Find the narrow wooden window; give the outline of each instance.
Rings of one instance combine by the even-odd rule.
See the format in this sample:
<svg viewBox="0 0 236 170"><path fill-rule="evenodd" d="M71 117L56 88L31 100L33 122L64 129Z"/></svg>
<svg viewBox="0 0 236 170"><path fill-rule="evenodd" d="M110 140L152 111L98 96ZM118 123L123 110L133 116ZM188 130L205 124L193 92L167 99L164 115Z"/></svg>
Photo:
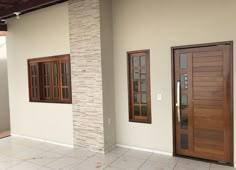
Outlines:
<svg viewBox="0 0 236 170"><path fill-rule="evenodd" d="M149 50L144 50L142 51L138 51L128 52L128 70L129 76L128 74L129 90L129 120L133 122L150 123L151 123L151 107L150 86L150 63Z"/></svg>
<svg viewBox="0 0 236 170"><path fill-rule="evenodd" d="M71 87L70 81L71 83L70 78L70 69L69 64L70 64L68 60L63 60L60 62L61 72L61 95L62 93L61 98L61 100L64 101L70 101L71 96L70 85Z"/></svg>
<svg viewBox="0 0 236 170"><path fill-rule="evenodd" d="M28 60L29 83L29 87L30 101L35 102L46 102L67 103L71 103L71 86L70 63L70 59L69 55L64 55L60 56L56 56L40 58L32 59Z"/></svg>
<svg viewBox="0 0 236 170"><path fill-rule="evenodd" d="M52 80L52 94L53 92L52 96L53 100L60 100L60 79L59 74L60 76L59 67L59 62L57 61L53 62L52 63L52 75L53 73Z"/></svg>
<svg viewBox="0 0 236 170"><path fill-rule="evenodd" d="M40 100L40 94L39 89L40 91L39 78L39 67L37 63L31 63L33 64L29 64L29 83L31 87L29 92L30 94L30 100L36 100L34 101Z"/></svg>
<svg viewBox="0 0 236 170"><path fill-rule="evenodd" d="M42 76L41 74L42 88L42 100L51 100L52 95L51 94L52 90L51 92L51 84L52 86L51 81L51 62L45 62L47 63L43 63L39 64L41 65Z"/></svg>

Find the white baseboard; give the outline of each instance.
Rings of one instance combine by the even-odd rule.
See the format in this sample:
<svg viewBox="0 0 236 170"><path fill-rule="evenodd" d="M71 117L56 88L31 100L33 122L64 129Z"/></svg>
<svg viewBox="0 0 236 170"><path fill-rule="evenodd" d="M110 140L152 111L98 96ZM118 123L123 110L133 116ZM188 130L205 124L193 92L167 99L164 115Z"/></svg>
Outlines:
<svg viewBox="0 0 236 170"><path fill-rule="evenodd" d="M173 156L173 153L161 151L149 149L142 148L136 147L125 145L120 144L116 144L116 146L130 149L142 151L150 152L160 154L169 156Z"/></svg>
<svg viewBox="0 0 236 170"><path fill-rule="evenodd" d="M67 147L72 148L74 148L73 145L69 145L56 142L45 140L43 139L30 137L21 135L14 134L10 134L12 135L10 136L17 137L33 140L36 141L43 142L51 144L55 144L55 145Z"/></svg>

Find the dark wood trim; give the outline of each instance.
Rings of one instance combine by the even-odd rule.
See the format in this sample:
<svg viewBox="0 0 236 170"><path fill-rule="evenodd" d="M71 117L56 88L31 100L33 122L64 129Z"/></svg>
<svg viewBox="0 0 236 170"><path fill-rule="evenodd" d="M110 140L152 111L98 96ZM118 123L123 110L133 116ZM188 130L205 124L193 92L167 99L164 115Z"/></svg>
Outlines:
<svg viewBox="0 0 236 170"><path fill-rule="evenodd" d="M53 56L41 57L35 58L31 58L27 60L29 64L30 63L41 62L46 62L57 61L60 56L60 60L67 59L68 56L70 56L70 54L64 54L62 55Z"/></svg>
<svg viewBox="0 0 236 170"><path fill-rule="evenodd" d="M150 50L148 49L144 49L146 50L128 51L127 54L127 70L128 76L127 74L128 82L127 80L128 86L128 94L129 112L129 122L143 123L147 123L151 124L152 123L151 110L151 93L150 74ZM133 107L134 105L132 101L133 101L133 92L132 94L133 88L133 84L129 82L132 81L133 81L131 75L132 75L131 64L131 56L134 55L142 53L145 54L146 58L145 57L146 67L146 74L147 90L146 94L147 100L147 105L146 103L147 109L147 115L146 117L142 116L139 117L134 115L133 111ZM141 99L141 94L139 99L140 101ZM140 103L139 106L141 106Z"/></svg>
<svg viewBox="0 0 236 170"><path fill-rule="evenodd" d="M194 48L205 47L215 46L222 45L231 45L229 46L233 45L233 41L224 41L222 42L215 42L211 43L195 44L189 45L175 46L171 47L171 51L182 49Z"/></svg>
<svg viewBox="0 0 236 170"><path fill-rule="evenodd" d="M176 128L175 124L176 120L175 113L175 91L176 93L174 86L175 88L175 76L174 76L175 74L174 70L175 70L174 68L175 64L174 64L175 62L174 51L176 49L172 48L171 48L171 87L172 91L171 89L172 93L172 122L173 138L173 156L176 156L176 144L175 146L176 142Z"/></svg>
<svg viewBox="0 0 236 170"><path fill-rule="evenodd" d="M230 82L231 80L230 86L231 94L230 92L231 104L231 126L230 124L232 131L231 138L231 142L232 152L230 156L232 157L232 162L231 160L230 165L234 166L234 142L234 113L233 115L234 107L234 100L233 95L234 97L233 78L233 41L224 41L222 42L217 42L200 44L186 45L181 46L177 46L171 47L171 74L172 94L172 117L173 137L173 156L176 156L176 144L175 146L176 140L176 127L175 122L176 124L176 118L175 95L176 90L175 89L175 67L175 50L185 49L192 48L207 47L225 45L229 45L230 47L230 68Z"/></svg>
<svg viewBox="0 0 236 170"><path fill-rule="evenodd" d="M7 31L7 25L5 24L0 24L0 31L5 31L3 32Z"/></svg>
<svg viewBox="0 0 236 170"><path fill-rule="evenodd" d="M28 77L29 97L29 101L32 102L54 103L66 103L70 104L72 103L71 78L71 72L70 55L68 54L64 54L66 55L53 56L37 58L29 59L27 60L28 64ZM61 63L60 61L66 62L70 63L68 64L69 74L69 87L68 87L70 95L69 93L69 95L70 99L64 98L66 99L62 99L61 94L60 96L62 86L61 84L62 78L60 77L61 73ZM44 98L43 95L43 91L44 87L42 77L42 65L43 63L47 63L50 64L50 78L51 82L50 87L50 95L52 95L48 98ZM38 90L39 88L39 97L38 99L36 98L33 99L32 94L32 88L31 83L32 79L31 72L31 65L38 65L38 69L39 79L38 81L39 85ZM52 64L53 62L57 63L58 75L58 93L59 93L57 98L54 98L53 93L53 86L54 88L53 81L53 75Z"/></svg>
<svg viewBox="0 0 236 170"><path fill-rule="evenodd" d="M6 19L15 16L14 12L21 12L21 14L24 14L30 12L46 7L67 1L68 0L32 0L19 4L17 4L10 8L5 10L0 11L0 19Z"/></svg>

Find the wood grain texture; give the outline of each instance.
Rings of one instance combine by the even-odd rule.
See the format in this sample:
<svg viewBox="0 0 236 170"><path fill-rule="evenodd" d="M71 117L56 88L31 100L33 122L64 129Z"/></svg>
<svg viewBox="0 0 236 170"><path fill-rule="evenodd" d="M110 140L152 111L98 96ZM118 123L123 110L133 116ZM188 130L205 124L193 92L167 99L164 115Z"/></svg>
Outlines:
<svg viewBox="0 0 236 170"><path fill-rule="evenodd" d="M232 164L233 162L233 156L232 152L233 148L233 131L232 96L233 92L232 85L232 43L224 44L226 43L221 43L217 44L213 44L205 46L202 45L198 47L180 48L174 49L173 55L174 61L174 89L177 81L180 80L180 74L188 74L188 89L182 90L181 95L188 94L188 103L187 108L182 109L180 113L188 116L188 129L182 129L181 125L176 116L176 109L174 113L175 117L174 123L176 139L175 149L177 154L225 162ZM180 54L186 54L188 57L188 69L180 69ZM188 148L183 148L181 144L181 134L188 134ZM174 101L176 102L176 89L175 92L175 97Z"/></svg>

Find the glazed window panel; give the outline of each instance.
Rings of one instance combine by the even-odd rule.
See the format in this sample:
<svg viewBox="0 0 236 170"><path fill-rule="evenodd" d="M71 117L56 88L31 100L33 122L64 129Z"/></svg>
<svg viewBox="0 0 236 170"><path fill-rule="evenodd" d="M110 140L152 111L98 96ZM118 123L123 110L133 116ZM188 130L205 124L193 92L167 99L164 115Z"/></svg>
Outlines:
<svg viewBox="0 0 236 170"><path fill-rule="evenodd" d="M47 62L45 63L41 63L42 73L41 77L42 79L42 86L43 90L42 97L43 100L50 100L52 95L51 94L51 89L50 91L51 85L51 62Z"/></svg>
<svg viewBox="0 0 236 170"><path fill-rule="evenodd" d="M28 60L29 83L29 97L31 102L43 102L66 103L71 103L71 84L70 61L70 56L68 55L62 55L60 56L56 56L40 58L32 59Z"/></svg>
<svg viewBox="0 0 236 170"><path fill-rule="evenodd" d="M53 94L53 99L55 100L59 100L60 96L60 86L59 81L60 83L59 74L59 66L58 68L59 63L60 62L56 61L52 63L52 68L53 80L52 78L53 84L52 92Z"/></svg>
<svg viewBox="0 0 236 170"><path fill-rule="evenodd" d="M128 69L129 97L129 120L130 122L151 123L151 107L150 86L150 57L149 50L144 50L140 51L128 52Z"/></svg>
<svg viewBox="0 0 236 170"><path fill-rule="evenodd" d="M69 62L65 60L66 61L61 61L61 65L60 63L61 69L61 77L62 83L61 88L62 86L61 90L62 94L61 100L66 101L70 100L71 96L70 87L71 86L70 81L70 73L69 64L70 64Z"/></svg>
<svg viewBox="0 0 236 170"><path fill-rule="evenodd" d="M39 96L40 98L39 93L39 67L37 63L32 63L34 64L30 64L28 70L29 68L29 83L31 87L30 90L31 96L29 97L33 100L39 100Z"/></svg>

